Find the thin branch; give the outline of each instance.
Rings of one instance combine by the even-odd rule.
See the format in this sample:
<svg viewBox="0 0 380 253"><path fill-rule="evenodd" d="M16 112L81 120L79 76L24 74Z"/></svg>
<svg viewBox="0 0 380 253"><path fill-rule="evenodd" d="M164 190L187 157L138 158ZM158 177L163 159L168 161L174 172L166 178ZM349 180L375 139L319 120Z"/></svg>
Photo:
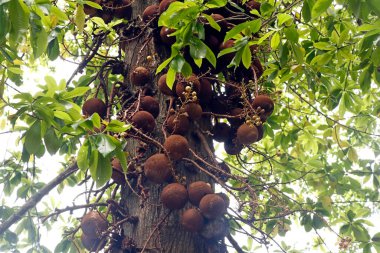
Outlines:
<svg viewBox="0 0 380 253"><path fill-rule="evenodd" d="M15 213L6 220L0 225L0 235L1 235L11 226L23 218L23 217L29 210L37 205L37 203L53 189L61 183L67 178L71 175L78 170L77 162L69 167L42 188L35 194Z"/></svg>

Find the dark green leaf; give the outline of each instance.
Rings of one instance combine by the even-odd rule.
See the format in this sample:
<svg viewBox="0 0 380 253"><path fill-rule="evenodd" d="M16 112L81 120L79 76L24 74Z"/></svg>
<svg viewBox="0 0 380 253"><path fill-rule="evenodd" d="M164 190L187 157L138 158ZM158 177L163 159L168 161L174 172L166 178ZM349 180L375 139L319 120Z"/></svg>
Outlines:
<svg viewBox="0 0 380 253"><path fill-rule="evenodd" d="M91 151L90 148L89 141L86 139L81 147L79 148L77 156L77 160L78 168L83 171L87 170L89 168L90 164L90 159L89 155Z"/></svg>
<svg viewBox="0 0 380 253"><path fill-rule="evenodd" d="M58 58L58 57L60 53L59 45L58 40L59 39L55 38L49 42L47 48L47 54L50 60L53 61Z"/></svg>
<svg viewBox="0 0 380 253"><path fill-rule="evenodd" d="M44 136L44 141L47 151L52 155L56 153L59 150L61 143L55 132L54 128L52 127L50 127L46 132Z"/></svg>
<svg viewBox="0 0 380 253"><path fill-rule="evenodd" d="M30 128L26 131L24 139L24 145L29 154L37 154L38 150L39 150L40 146L43 146L42 142L41 129L41 124L39 120L36 120Z"/></svg>
<svg viewBox="0 0 380 253"><path fill-rule="evenodd" d="M47 47L47 42L48 36L41 22L40 17L34 14L32 16L30 29L30 33L31 47L32 45L34 59L36 59L40 57L45 51Z"/></svg>
<svg viewBox="0 0 380 253"><path fill-rule="evenodd" d="M242 23L236 26L226 33L226 35L224 39L224 41L226 41L234 37L242 32L246 29L248 29L251 33L255 33L260 30L261 24L261 20L259 19L258 19L251 21Z"/></svg>
<svg viewBox="0 0 380 253"><path fill-rule="evenodd" d="M108 157L99 156L98 158L98 162L96 172L96 176L94 179L98 188L105 184L111 177L112 175L112 168L110 158Z"/></svg>

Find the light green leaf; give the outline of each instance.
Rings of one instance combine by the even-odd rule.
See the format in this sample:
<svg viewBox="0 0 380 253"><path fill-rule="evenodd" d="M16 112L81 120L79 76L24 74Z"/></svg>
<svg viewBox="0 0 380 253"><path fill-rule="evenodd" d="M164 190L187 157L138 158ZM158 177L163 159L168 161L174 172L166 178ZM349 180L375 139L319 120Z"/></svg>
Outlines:
<svg viewBox="0 0 380 253"><path fill-rule="evenodd" d="M83 171L84 171L89 168L90 164L90 158L89 153L91 152L89 148L90 148L89 142L88 139L85 139L85 140L81 147L79 148L77 156L77 160L78 168Z"/></svg>
<svg viewBox="0 0 380 253"><path fill-rule="evenodd" d="M293 20L293 16L290 15L285 13L281 13L277 15L278 26L280 27L281 26L285 23L286 23L291 20Z"/></svg>
<svg viewBox="0 0 380 253"><path fill-rule="evenodd" d="M130 129L131 127L131 125L125 123L118 120L111 120L111 121L107 126L105 130L106 131L114 132L115 133L119 133L124 132Z"/></svg>
<svg viewBox="0 0 380 253"><path fill-rule="evenodd" d="M75 23L77 27L79 32L82 33L84 29L85 21L85 16L84 9L83 5L78 4L76 11L75 18Z"/></svg>
<svg viewBox="0 0 380 253"><path fill-rule="evenodd" d="M208 8L217 8L225 6L227 4L227 0L210 0L206 2L205 6Z"/></svg>
<svg viewBox="0 0 380 253"><path fill-rule="evenodd" d="M317 0L315 4L313 6L312 11L312 15L311 15L313 19L316 18L318 18L321 14L327 10L332 3L334 1L330 0Z"/></svg>
<svg viewBox="0 0 380 253"><path fill-rule="evenodd" d="M66 91L61 94L61 98L65 100L67 100L71 98L78 97L84 95L89 89L90 91L90 87L77 87L70 91Z"/></svg>
<svg viewBox="0 0 380 253"><path fill-rule="evenodd" d="M116 145L113 142L108 135L104 134L98 134L96 137L96 141L97 149L102 156L105 157L109 155L111 153L116 149Z"/></svg>
<svg viewBox="0 0 380 253"><path fill-rule="evenodd" d="M229 31L226 34L224 41L226 41L234 37L242 32L246 29L250 31L250 33L255 33L260 30L261 25L261 21L260 19L256 19L256 20L245 22L238 25L237 25Z"/></svg>
<svg viewBox="0 0 380 253"><path fill-rule="evenodd" d="M243 50L242 55L242 62L244 66L244 67L248 69L251 65L252 60L252 56L250 48L248 44L246 44Z"/></svg>
<svg viewBox="0 0 380 253"><path fill-rule="evenodd" d="M271 47L273 50L277 49L278 45L279 47L280 41L280 36L278 32L274 33L274 34L271 39Z"/></svg>

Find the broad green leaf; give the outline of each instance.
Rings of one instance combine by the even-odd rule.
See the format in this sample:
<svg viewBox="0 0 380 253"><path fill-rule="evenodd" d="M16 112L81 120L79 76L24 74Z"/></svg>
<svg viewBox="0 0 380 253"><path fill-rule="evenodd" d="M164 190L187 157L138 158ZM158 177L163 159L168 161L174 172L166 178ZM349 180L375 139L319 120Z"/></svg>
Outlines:
<svg viewBox="0 0 380 253"><path fill-rule="evenodd" d="M96 171L96 177L93 179L96 181L96 185L98 188L105 184L111 177L112 175L112 169L111 162L109 157L98 156L98 161Z"/></svg>
<svg viewBox="0 0 380 253"><path fill-rule="evenodd" d="M316 18L321 17L319 16L329 8L333 1L331 0L317 0L313 6L312 11L312 18Z"/></svg>
<svg viewBox="0 0 380 253"><path fill-rule="evenodd" d="M95 2L93 1L84 1L85 4L90 6L91 7L95 8L96 9L102 10L102 6L101 6Z"/></svg>
<svg viewBox="0 0 380 253"><path fill-rule="evenodd" d="M111 122L107 124L105 131L111 131L109 132L119 133L127 131L131 126L129 124L125 124L125 123L118 120L111 120Z"/></svg>
<svg viewBox="0 0 380 253"><path fill-rule="evenodd" d="M122 167L125 173L126 171L127 173L127 164L128 166L127 161L127 153L123 151L119 146L116 150L116 156L119 160Z"/></svg>
<svg viewBox="0 0 380 253"><path fill-rule="evenodd" d="M280 41L280 36L278 32L274 33L274 34L271 39L271 47L273 50L277 49L278 45L279 47Z"/></svg>
<svg viewBox="0 0 380 253"><path fill-rule="evenodd" d="M207 51L206 45L199 39L195 37L194 37L189 41L190 47L190 54L193 59L202 59L206 57Z"/></svg>
<svg viewBox="0 0 380 253"><path fill-rule="evenodd" d="M222 30L221 29L221 28L217 22L209 15L205 14L202 14L202 16L206 18L211 27L218 31Z"/></svg>
<svg viewBox="0 0 380 253"><path fill-rule="evenodd" d="M76 10L75 19L75 23L77 27L79 32L82 33L84 29L85 21L85 16L84 9L83 5L78 4Z"/></svg>
<svg viewBox="0 0 380 253"><path fill-rule="evenodd" d="M247 43L243 50L242 55L242 62L244 66L244 67L248 69L251 65L252 60L252 56L250 48L248 44Z"/></svg>
<svg viewBox="0 0 380 253"><path fill-rule="evenodd" d="M37 154L37 153L40 148L40 146L43 146L42 142L41 129L41 124L39 120L36 120L25 133L24 141L24 145L29 154Z"/></svg>
<svg viewBox="0 0 380 253"><path fill-rule="evenodd" d="M227 4L227 0L210 0L206 2L205 6L208 8L219 8L225 6Z"/></svg>
<svg viewBox="0 0 380 253"><path fill-rule="evenodd" d="M44 141L47 151L52 155L56 153L59 149L61 145L61 141L60 140L57 136L53 127L50 127L46 132L44 136Z"/></svg>
<svg viewBox="0 0 380 253"><path fill-rule="evenodd" d="M283 24L287 23L292 20L293 20L293 16L290 15L285 13L281 13L277 15L277 18L278 26L282 26Z"/></svg>
<svg viewBox="0 0 380 253"><path fill-rule="evenodd" d="M88 91L90 90L90 87L77 87L70 91L66 91L61 94L61 98L65 100L67 100L71 98L82 96Z"/></svg>
<svg viewBox="0 0 380 253"><path fill-rule="evenodd" d="M329 50L334 50L336 49L335 46L334 46L327 42L316 42L315 44L314 42L314 47L321 50L326 50L331 51Z"/></svg>
<svg viewBox="0 0 380 253"><path fill-rule="evenodd" d="M303 1L302 12L302 16L304 20L304 22L308 23L311 19L311 8L309 4L310 1L309 0L305 0Z"/></svg>
<svg viewBox="0 0 380 253"><path fill-rule="evenodd" d="M29 14L28 9L22 1L17 0L13 0L9 2L9 16L11 24L10 37L9 37L11 44L13 44L17 42L21 36L23 36L26 32L28 28L29 24ZM33 22L30 24L33 25Z"/></svg>
<svg viewBox="0 0 380 253"><path fill-rule="evenodd" d="M90 164L90 157L89 155L91 151L90 148L90 144L88 140L86 138L84 142L81 146L78 151L77 156L77 160L78 168L83 171L87 170L89 168Z"/></svg>
<svg viewBox="0 0 380 253"><path fill-rule="evenodd" d="M176 75L176 70L171 67L170 67L167 73L166 80L167 86L171 89L172 89L175 81Z"/></svg>
<svg viewBox="0 0 380 253"><path fill-rule="evenodd" d="M96 139L96 143L97 149L102 156L105 157L109 155L111 153L116 149L116 145L113 142L108 135L104 134L100 134L95 137Z"/></svg>
<svg viewBox="0 0 380 253"><path fill-rule="evenodd" d="M58 58L59 54L60 54L59 43L57 38L55 38L49 42L47 48L47 52L48 58L52 61L53 61Z"/></svg>
<svg viewBox="0 0 380 253"><path fill-rule="evenodd" d="M34 14L33 13L32 17L30 29L30 38L33 51L34 60L35 59L39 58L45 51L47 47L48 42L47 44L48 35L43 26L41 22L40 17Z"/></svg>
<svg viewBox="0 0 380 253"><path fill-rule="evenodd" d="M234 37L242 32L246 29L250 31L250 33L254 33L258 32L261 26L261 20L259 19L258 19L251 21L242 23L238 25L237 25L229 31L226 34L224 41L226 41Z"/></svg>

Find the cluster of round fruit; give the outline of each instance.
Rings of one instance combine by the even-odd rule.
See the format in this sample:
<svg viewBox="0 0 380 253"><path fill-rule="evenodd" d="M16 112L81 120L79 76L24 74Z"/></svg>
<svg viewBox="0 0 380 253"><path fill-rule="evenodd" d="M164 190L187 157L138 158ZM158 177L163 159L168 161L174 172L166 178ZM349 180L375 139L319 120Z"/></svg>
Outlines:
<svg viewBox="0 0 380 253"><path fill-rule="evenodd" d="M215 194L209 184L203 181L197 181L188 185L187 189L182 184L176 183L171 183L164 187L161 196L161 201L165 207L171 210L178 210L183 208L188 201L194 206L182 212L181 220L181 224L186 231L193 232L199 232L200 234L208 239L219 239L225 236L228 229L224 220L223 215L226 211L229 205L229 199L225 194L221 193ZM213 226L214 228L216 223L224 224L217 230L210 231L208 227Z"/></svg>
<svg viewBox="0 0 380 253"><path fill-rule="evenodd" d="M96 251L101 249L105 246L106 242L105 236L103 234L108 228L108 222L104 215L96 211L90 211L82 217L81 223L81 227L82 231L81 241L84 247L90 251Z"/></svg>
<svg viewBox="0 0 380 253"><path fill-rule="evenodd" d="M86 4L84 6L84 11L86 15L100 17L107 23L111 21L114 17L122 19L129 19L131 14L131 0L91 0L91 2L93 2L101 6L102 8L103 9L98 9L90 5Z"/></svg>

